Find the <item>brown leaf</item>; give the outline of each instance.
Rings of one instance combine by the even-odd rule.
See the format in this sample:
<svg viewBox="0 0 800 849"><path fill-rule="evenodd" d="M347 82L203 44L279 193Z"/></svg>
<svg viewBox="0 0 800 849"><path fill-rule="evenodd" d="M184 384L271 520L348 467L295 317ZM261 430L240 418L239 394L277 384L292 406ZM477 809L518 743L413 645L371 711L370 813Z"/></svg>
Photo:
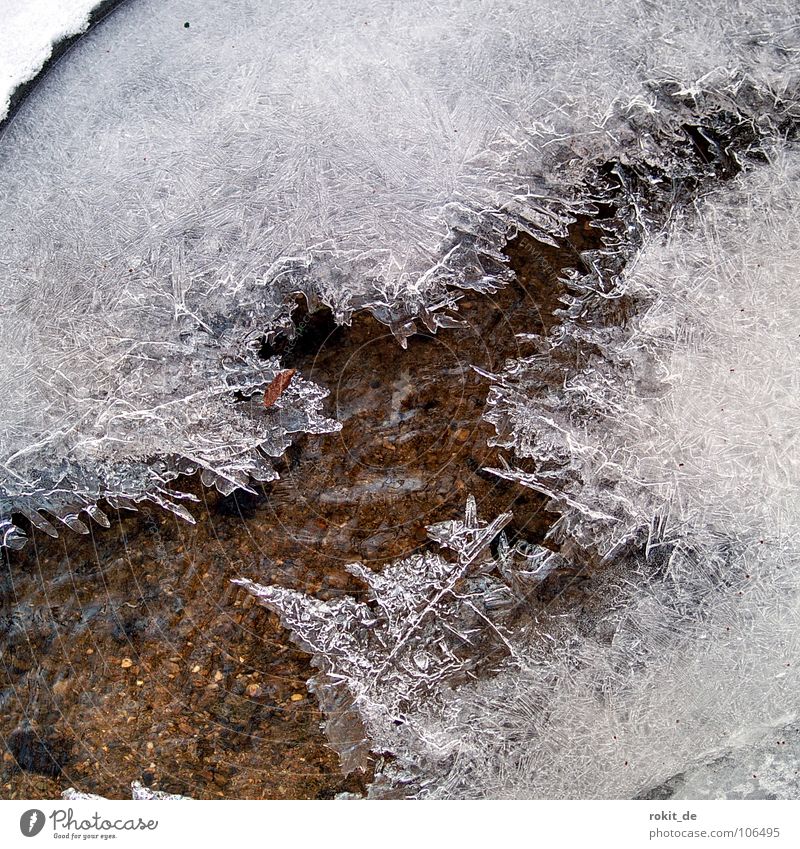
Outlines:
<svg viewBox="0 0 800 849"><path fill-rule="evenodd" d="M265 391L264 396L264 406L268 408L273 405L289 385L297 369L288 369L277 374Z"/></svg>

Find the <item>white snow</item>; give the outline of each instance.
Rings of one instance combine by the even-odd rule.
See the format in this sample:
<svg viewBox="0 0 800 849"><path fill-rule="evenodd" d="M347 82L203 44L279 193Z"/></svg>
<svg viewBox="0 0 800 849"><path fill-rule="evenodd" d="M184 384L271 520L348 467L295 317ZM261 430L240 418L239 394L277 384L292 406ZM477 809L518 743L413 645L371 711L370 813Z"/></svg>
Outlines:
<svg viewBox="0 0 800 849"><path fill-rule="evenodd" d="M62 39L83 32L88 25L90 12L98 4L98 0L0 0L0 123L6 116L11 96L17 87L33 78L41 69L51 54L53 46Z"/></svg>

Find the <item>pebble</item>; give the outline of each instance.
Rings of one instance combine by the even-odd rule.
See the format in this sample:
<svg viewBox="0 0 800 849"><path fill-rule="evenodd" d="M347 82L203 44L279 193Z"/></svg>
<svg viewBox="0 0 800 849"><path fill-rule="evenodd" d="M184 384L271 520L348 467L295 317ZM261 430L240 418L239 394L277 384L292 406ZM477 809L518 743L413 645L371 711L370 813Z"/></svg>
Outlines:
<svg viewBox="0 0 800 849"><path fill-rule="evenodd" d="M121 664L120 664L123 669L127 669L132 667L133 666L133 662L129 657L128 659L127 657L122 659Z"/></svg>
<svg viewBox="0 0 800 849"><path fill-rule="evenodd" d="M258 697L261 693L261 688L258 684L252 683L247 686L246 691L247 696L253 698Z"/></svg>
<svg viewBox="0 0 800 849"><path fill-rule="evenodd" d="M291 695L291 701L294 702L298 702L303 700L304 698L303 694L297 693L295 693Z"/></svg>
<svg viewBox="0 0 800 849"><path fill-rule="evenodd" d="M344 590L349 586L351 579L350 575L341 570L333 570L325 576L326 583L332 588Z"/></svg>
<svg viewBox="0 0 800 849"><path fill-rule="evenodd" d="M71 689L72 685L71 679L61 679L52 686L51 690L54 695L60 698L65 697Z"/></svg>

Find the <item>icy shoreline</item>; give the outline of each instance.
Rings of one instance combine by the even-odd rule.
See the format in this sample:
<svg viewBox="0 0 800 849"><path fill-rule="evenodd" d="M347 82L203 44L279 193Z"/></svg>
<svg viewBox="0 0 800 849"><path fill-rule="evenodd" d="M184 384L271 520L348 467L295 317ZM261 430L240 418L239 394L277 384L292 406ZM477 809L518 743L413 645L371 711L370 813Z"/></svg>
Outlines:
<svg viewBox="0 0 800 849"><path fill-rule="evenodd" d="M3 25L0 29L0 126L6 118L17 90L35 78L49 61L61 41L86 32L93 14L101 7L117 5L99 0L4 0L0 5L0 13L3 17Z"/></svg>

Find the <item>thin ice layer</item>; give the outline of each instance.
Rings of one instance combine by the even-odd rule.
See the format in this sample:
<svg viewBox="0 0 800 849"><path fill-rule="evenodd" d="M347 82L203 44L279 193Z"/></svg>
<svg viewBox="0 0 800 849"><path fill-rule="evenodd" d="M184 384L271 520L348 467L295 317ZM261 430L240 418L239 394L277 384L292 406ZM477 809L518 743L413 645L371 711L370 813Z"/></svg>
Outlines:
<svg viewBox="0 0 800 849"><path fill-rule="evenodd" d="M793 550L800 542L799 456L796 451L800 402L798 379L800 299L797 294L800 196L800 155L780 146L768 151L771 162L703 201L699 210L679 212L669 232L652 234L621 276L593 273L573 281L561 325L533 356L509 362L490 393L488 418L498 428L498 443L537 463L535 472L497 471L549 494L564 517L559 531L606 555L659 519L649 536L666 541L688 536L715 546L718 534L735 527L737 537Z"/></svg>
<svg viewBox="0 0 800 849"><path fill-rule="evenodd" d="M470 679L481 668L496 666L508 654L502 615L514 600L487 548L512 517L505 513L489 523L478 520L475 501L470 495L464 520L429 528L430 537L456 553L454 558L425 553L404 559L375 574L357 563L345 568L369 587L367 603L350 598L324 603L299 592L278 587L264 587L245 580L235 581L253 593L265 606L279 614L301 648L311 653L320 673L310 683L328 717L325 728L332 746L339 752L344 772L366 768L370 749L378 745L387 751L433 751L428 729L407 717L412 706L429 713L442 708L452 687ZM496 593L495 625L482 609L486 593Z"/></svg>
<svg viewBox="0 0 800 849"><path fill-rule="evenodd" d="M180 470L205 468L210 480L238 480L262 469L256 448L284 445L287 433L329 429L312 388L291 398L291 428L234 403L236 396L254 397L275 378L280 363L260 365L253 354L259 339L286 330L295 293L330 306L344 324L355 309L368 308L404 341L419 316L431 330L451 322L455 286L490 291L510 277L501 252L507 237L521 228L545 240L563 233L576 211L587 208L579 187L587 164L616 157L639 162L669 158L670 143L699 112L739 111L750 118L764 100L779 105L796 83L797 10L791 2L735 3L545 2L280 2L267 4L234 0L169 3L135 0L86 37L6 128L0 141L0 292L0 398L0 510L7 544L21 541L7 519L11 511L50 511L80 529L76 513L103 495L170 500L164 486Z"/></svg>
<svg viewBox="0 0 800 849"><path fill-rule="evenodd" d="M800 792L800 729L795 722L782 727L771 728L763 735L753 734L754 739L736 741L737 745L709 763L693 766L643 794L642 798L653 799L797 799Z"/></svg>
<svg viewBox="0 0 800 849"><path fill-rule="evenodd" d="M545 549L518 552L499 539L467 570L436 554L390 566L378 578L356 569L371 586L372 602L319 602L296 593L248 585L261 601L279 614L330 681L350 693L365 736L350 743L394 756L378 765L373 794L436 797L616 798L643 795L682 773L713 784L713 794L735 796L744 792L740 765L758 757L770 770L764 788L774 797L794 798L797 782L780 749L800 712L800 527L796 440L800 241L800 152L777 146L768 160L703 200L665 233L653 233L621 276L602 280L596 272L576 279L560 327L549 337L550 355L512 361L496 379L490 414L510 448L539 464L538 471L507 470L508 477L550 492L563 518L552 539L576 565L598 566L582 590L546 606L537 601L536 586L558 564ZM435 540L459 551L475 516L470 505L465 522L432 529ZM448 663L438 652L455 640L463 679L448 676ZM553 351L579 344L583 356L556 358ZM394 597L401 598L404 616L393 617ZM446 562L453 580L438 580ZM560 382L547 371L561 367Z"/></svg>

